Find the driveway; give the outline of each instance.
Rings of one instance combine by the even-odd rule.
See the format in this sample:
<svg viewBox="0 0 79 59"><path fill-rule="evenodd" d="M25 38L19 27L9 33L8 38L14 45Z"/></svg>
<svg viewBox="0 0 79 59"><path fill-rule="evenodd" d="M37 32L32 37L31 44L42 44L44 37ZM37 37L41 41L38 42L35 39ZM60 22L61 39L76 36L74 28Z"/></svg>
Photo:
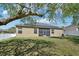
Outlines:
<svg viewBox="0 0 79 59"><path fill-rule="evenodd" d="M17 36L16 35L15 33L7 33L5 34L0 34L0 40L3 39L7 39L13 37Z"/></svg>

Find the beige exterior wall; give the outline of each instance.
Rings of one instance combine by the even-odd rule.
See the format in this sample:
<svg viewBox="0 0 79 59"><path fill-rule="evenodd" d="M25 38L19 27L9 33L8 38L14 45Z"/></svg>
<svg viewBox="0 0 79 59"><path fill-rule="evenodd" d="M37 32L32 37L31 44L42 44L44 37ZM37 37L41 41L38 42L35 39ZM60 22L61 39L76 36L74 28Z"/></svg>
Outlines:
<svg viewBox="0 0 79 59"><path fill-rule="evenodd" d="M54 37L61 37L64 32L63 30L58 29L54 29L54 33L52 33L52 28L51 31L51 36Z"/></svg>
<svg viewBox="0 0 79 59"><path fill-rule="evenodd" d="M34 28L22 28L22 34L19 34L18 32L18 28L16 28L16 36L27 37L32 37L37 36L39 35L34 33ZM38 34L38 30L37 28L37 32Z"/></svg>
<svg viewBox="0 0 79 59"><path fill-rule="evenodd" d="M19 34L18 32L18 28L16 28L16 36L23 37L38 37L39 35L39 29L37 27L37 34L34 33L34 28L22 28L22 34ZM63 30L58 29L54 29L54 33L52 33L52 29L50 29L50 36L54 37L58 37L62 36L63 32Z"/></svg>

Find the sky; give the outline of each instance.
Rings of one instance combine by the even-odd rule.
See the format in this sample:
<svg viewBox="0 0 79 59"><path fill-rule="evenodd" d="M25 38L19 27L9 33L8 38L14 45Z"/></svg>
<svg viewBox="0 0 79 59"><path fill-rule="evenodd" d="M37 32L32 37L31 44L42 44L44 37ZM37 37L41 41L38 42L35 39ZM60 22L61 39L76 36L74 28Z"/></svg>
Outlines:
<svg viewBox="0 0 79 59"><path fill-rule="evenodd" d="M42 23L48 23L48 24L52 24L56 26L62 27L62 26L67 26L71 24L72 20L74 19L71 16L68 16L68 17L64 18L66 21L65 21L66 23L64 25L59 17L61 17L62 11L60 9L57 10L56 11L55 13L56 13L56 18L55 18L55 21L53 21L53 23L52 22L47 21L47 18L44 19L44 18L42 18L38 21ZM20 24L21 22L20 20L16 20L7 24L7 25L2 25L2 26L0 26L0 29L8 29L12 27L15 27L17 24ZM8 16L8 13L7 10L4 10L3 7L0 7L0 16L2 16L2 17L0 17L0 20L2 18L10 17ZM56 21L56 22L55 22Z"/></svg>

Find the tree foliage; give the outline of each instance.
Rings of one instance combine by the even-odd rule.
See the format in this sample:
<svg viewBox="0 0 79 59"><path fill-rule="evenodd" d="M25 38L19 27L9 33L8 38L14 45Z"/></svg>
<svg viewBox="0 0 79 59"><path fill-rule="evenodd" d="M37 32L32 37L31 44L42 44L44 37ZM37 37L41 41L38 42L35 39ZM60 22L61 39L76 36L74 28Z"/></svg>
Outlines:
<svg viewBox="0 0 79 59"><path fill-rule="evenodd" d="M74 19L72 24L77 24L78 22L77 21L78 21L78 14L79 14L79 4L75 3L73 5L72 3L12 3L12 4L8 3L7 4L0 4L2 6L4 7L4 9L7 10L9 15L10 15L10 17L16 16L19 15L21 17L17 18L17 17L15 19L21 19L22 18L23 21L26 21L27 20L30 21L29 19L32 19L31 21L33 21L34 18L32 17L30 18L30 14L32 14L31 16L39 16L39 15L36 15L36 14L42 14L43 18L46 18L47 17L50 20L54 18L55 12L58 8L61 8L62 9L62 13L63 13L63 18L68 16L73 16L73 18ZM48 16L45 16L46 14L48 14ZM3 21L0 21L1 24L3 25L1 22ZM32 14L32 13L36 13L36 14ZM26 16L23 16L23 15L26 15ZM8 18L9 20L10 18ZM7 23L9 23L8 21ZM28 14L28 17L27 14ZM28 19L29 18L29 19ZM33 18L33 19L32 18Z"/></svg>
<svg viewBox="0 0 79 59"><path fill-rule="evenodd" d="M65 3L67 4L62 4L61 8L63 12L63 17L70 16L70 15L73 16L73 20L72 24L77 25L78 25L78 22L79 18L78 20L79 16L79 4L77 3Z"/></svg>

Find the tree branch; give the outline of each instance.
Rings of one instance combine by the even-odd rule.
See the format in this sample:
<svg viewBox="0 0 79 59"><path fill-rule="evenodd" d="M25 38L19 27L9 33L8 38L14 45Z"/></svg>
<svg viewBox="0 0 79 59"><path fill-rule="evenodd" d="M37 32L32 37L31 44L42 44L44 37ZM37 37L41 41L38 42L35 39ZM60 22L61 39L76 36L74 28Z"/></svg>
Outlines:
<svg viewBox="0 0 79 59"><path fill-rule="evenodd" d="M16 16L10 17L6 19L1 19L0 21L0 25L4 25L8 24L8 23L13 21L19 19L30 16L38 16L42 17L44 15L40 14L30 12L26 15L27 14L17 14Z"/></svg>

